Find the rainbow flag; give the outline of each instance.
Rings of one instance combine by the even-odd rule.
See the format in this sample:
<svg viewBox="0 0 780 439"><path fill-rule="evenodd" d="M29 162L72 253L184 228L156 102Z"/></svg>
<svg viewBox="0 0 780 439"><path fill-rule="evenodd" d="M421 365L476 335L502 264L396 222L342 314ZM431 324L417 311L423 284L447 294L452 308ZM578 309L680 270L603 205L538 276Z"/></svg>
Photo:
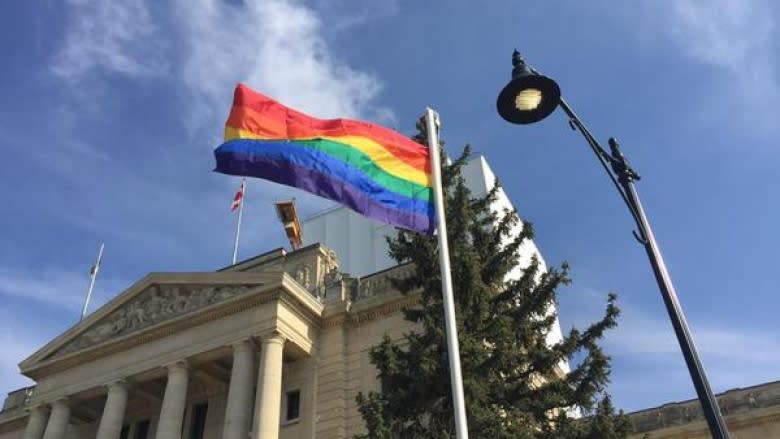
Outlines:
<svg viewBox="0 0 780 439"><path fill-rule="evenodd" d="M225 126L225 142L214 150L217 165L215 171L225 174L256 177L295 187L340 203L370 218L398 227L426 234L433 234L435 227L430 155L427 148L392 130L370 123L346 119L321 120L289 108L239 83L235 90L233 106Z"/></svg>

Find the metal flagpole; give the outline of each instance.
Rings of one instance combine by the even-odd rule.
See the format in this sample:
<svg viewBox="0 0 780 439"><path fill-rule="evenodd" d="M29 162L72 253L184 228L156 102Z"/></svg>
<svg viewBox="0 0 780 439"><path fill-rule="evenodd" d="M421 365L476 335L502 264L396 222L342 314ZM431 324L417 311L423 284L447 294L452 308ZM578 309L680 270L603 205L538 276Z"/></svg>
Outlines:
<svg viewBox="0 0 780 439"><path fill-rule="evenodd" d="M235 237L234 242L234 246L232 258L232 265L235 265L237 260L238 247L239 243L240 231L244 201L246 193L246 178L243 178L241 185L241 198L239 201L239 209L236 227Z"/></svg>
<svg viewBox="0 0 780 439"><path fill-rule="evenodd" d="M455 415L456 435L457 439L468 439L468 431L461 371L459 348L453 296L446 223L444 208L439 151L438 130L440 123L438 114L430 108L426 108L426 115L428 142L431 160L435 207L437 222L437 230L439 245L444 311L449 363L450 367L451 385Z"/></svg>
<svg viewBox="0 0 780 439"><path fill-rule="evenodd" d="M95 265L91 269L90 277L90 281L87 293L81 314L80 321L83 320L86 314L98 271L102 260L102 256L104 248L104 243L101 243L97 259Z"/></svg>

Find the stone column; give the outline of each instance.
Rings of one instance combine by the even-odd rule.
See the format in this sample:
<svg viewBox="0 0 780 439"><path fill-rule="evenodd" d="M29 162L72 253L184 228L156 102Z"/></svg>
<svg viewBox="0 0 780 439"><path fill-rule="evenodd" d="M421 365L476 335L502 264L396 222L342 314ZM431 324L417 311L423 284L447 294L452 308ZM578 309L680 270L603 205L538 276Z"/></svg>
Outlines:
<svg viewBox="0 0 780 439"><path fill-rule="evenodd" d="M108 385L108 392L102 416L99 424L96 439L119 439L124 419L128 395L126 383L122 380L118 380Z"/></svg>
<svg viewBox="0 0 780 439"><path fill-rule="evenodd" d="M39 405L30 409L30 412L27 425L23 434L22 439L41 439L43 435L47 419L47 411L46 407Z"/></svg>
<svg viewBox="0 0 780 439"><path fill-rule="evenodd" d="M233 345L233 363L224 418L223 439L246 439L248 435L250 426L252 405L253 357L253 349L250 340L243 340Z"/></svg>
<svg viewBox="0 0 780 439"><path fill-rule="evenodd" d="M188 382L188 371L186 361L177 361L167 366L168 372L168 377L155 439L180 439L182 434L182 427L185 408Z"/></svg>
<svg viewBox="0 0 780 439"><path fill-rule="evenodd" d="M257 393L255 407L255 426L253 433L253 439L278 439L280 424L280 414L283 358L282 356L285 339L280 334L274 334L262 341L262 347L260 365L258 373Z"/></svg>
<svg viewBox="0 0 780 439"><path fill-rule="evenodd" d="M66 398L56 400L52 405L51 413L42 439L64 439L69 422L70 412L71 411Z"/></svg>

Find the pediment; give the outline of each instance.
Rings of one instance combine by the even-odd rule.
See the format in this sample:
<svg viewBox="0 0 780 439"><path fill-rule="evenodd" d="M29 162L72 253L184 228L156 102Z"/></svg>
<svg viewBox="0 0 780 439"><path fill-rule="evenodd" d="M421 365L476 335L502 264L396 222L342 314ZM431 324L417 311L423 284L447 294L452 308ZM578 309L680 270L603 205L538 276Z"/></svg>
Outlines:
<svg viewBox="0 0 780 439"><path fill-rule="evenodd" d="M109 340L127 335L181 316L202 308L245 294L261 284L253 285L220 285L196 286L185 284L156 284L149 287L56 351L50 358L59 357Z"/></svg>
<svg viewBox="0 0 780 439"><path fill-rule="evenodd" d="M166 327L175 322L186 322L191 315L201 315L238 301L257 292L279 289L287 277L286 283L291 280L284 273L155 273L147 276L120 294L82 321L45 346L20 364L22 371L35 368L43 363L51 363L78 353L88 351L152 331L156 328Z"/></svg>

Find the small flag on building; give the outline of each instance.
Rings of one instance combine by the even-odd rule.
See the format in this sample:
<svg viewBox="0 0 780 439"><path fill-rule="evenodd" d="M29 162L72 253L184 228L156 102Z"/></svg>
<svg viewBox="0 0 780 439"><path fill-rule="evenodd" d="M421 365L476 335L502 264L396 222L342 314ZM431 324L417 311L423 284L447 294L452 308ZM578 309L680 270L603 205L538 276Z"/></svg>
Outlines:
<svg viewBox="0 0 780 439"><path fill-rule="evenodd" d="M90 276L95 276L98 272L100 265L102 261L102 257L104 245L102 242L100 248L99 252L98 257L95 264L91 266L90 272Z"/></svg>
<svg viewBox="0 0 780 439"><path fill-rule="evenodd" d="M240 207L244 194L245 190L246 178L242 179L242 180L239 188L235 195L230 207L230 212L234 211Z"/></svg>
<svg viewBox="0 0 780 439"><path fill-rule="evenodd" d="M323 120L304 114L239 84L235 89L233 106L225 127L225 142L214 151L217 164L215 171L225 174L256 177L295 187L337 202L373 219L398 227L430 235L435 231L435 216L431 173L431 159L428 148L395 131L370 123L346 119Z"/></svg>

